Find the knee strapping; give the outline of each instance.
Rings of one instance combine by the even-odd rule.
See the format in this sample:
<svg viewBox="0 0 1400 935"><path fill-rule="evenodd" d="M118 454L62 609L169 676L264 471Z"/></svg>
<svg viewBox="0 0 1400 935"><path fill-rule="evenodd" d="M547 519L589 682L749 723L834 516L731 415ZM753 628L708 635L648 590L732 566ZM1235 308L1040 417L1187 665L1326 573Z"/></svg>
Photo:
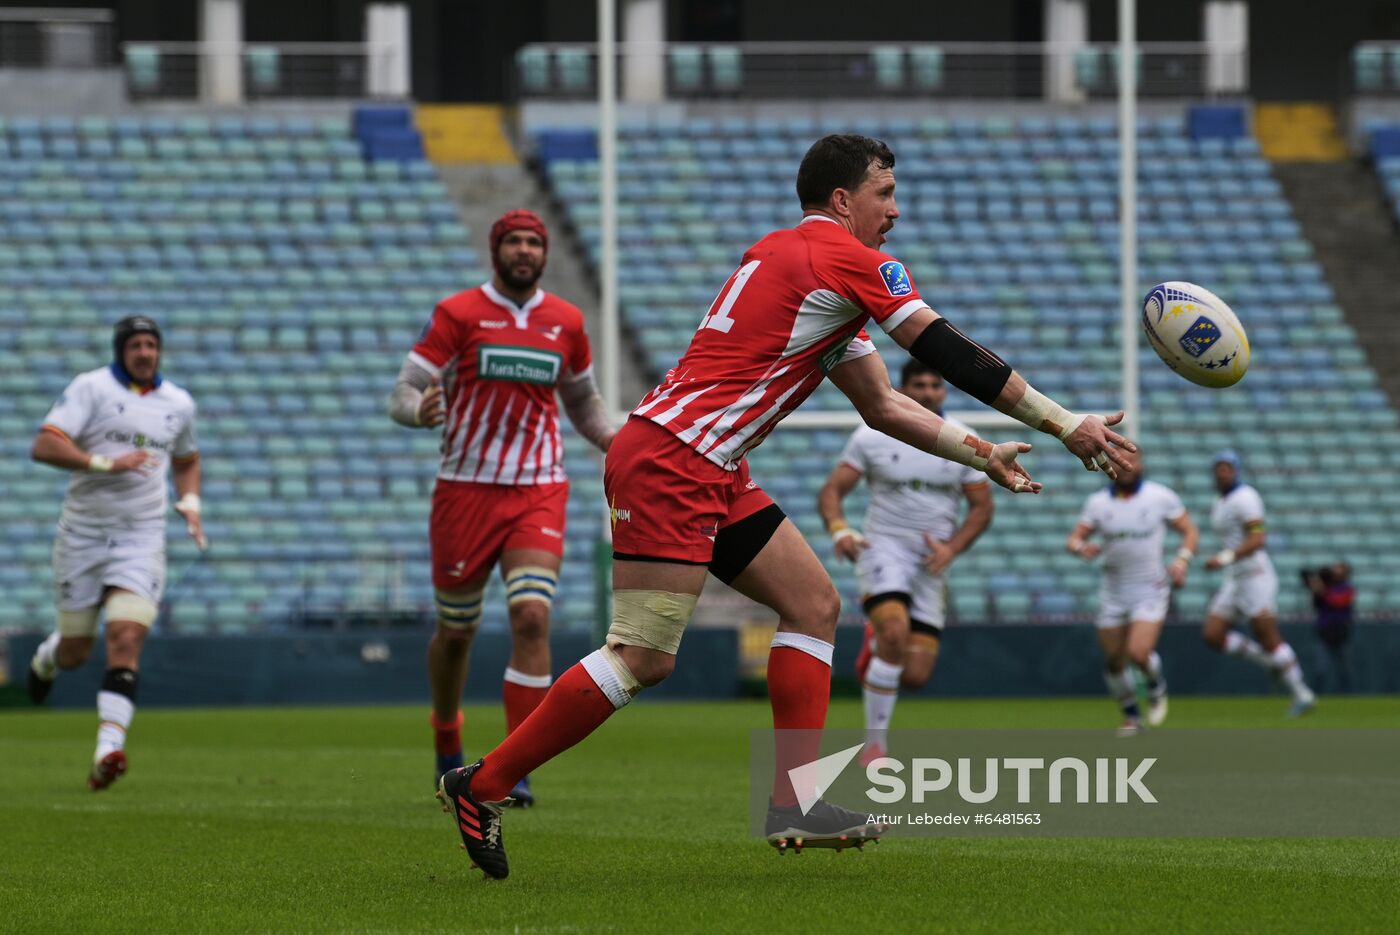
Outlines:
<svg viewBox="0 0 1400 935"><path fill-rule="evenodd" d="M59 610L57 614L57 630L61 637L92 637L96 633L99 608L94 607L75 611Z"/></svg>
<svg viewBox="0 0 1400 935"><path fill-rule="evenodd" d="M108 597L105 603L106 618L109 623L117 620L134 622L149 628L156 620L158 609L156 603L145 597L126 591L117 591Z"/></svg>
<svg viewBox="0 0 1400 935"><path fill-rule="evenodd" d="M481 621L483 610L484 589L471 592L458 592L435 590L435 601L439 624L447 628L464 631L470 633L475 631Z"/></svg>
<svg viewBox="0 0 1400 935"><path fill-rule="evenodd" d="M633 645L661 651L674 655L678 652L683 631L696 607L698 596L690 594L648 590L620 590L614 592L613 620L606 639L606 646Z"/></svg>
<svg viewBox="0 0 1400 935"><path fill-rule="evenodd" d="M552 569L540 566L521 566L508 571L504 577L506 588L508 605L512 606L522 601L537 600L552 605L558 582L558 573Z"/></svg>
<svg viewBox="0 0 1400 935"><path fill-rule="evenodd" d="M582 664L592 680L617 709L624 706L644 688L614 649L609 645L605 645L583 659Z"/></svg>

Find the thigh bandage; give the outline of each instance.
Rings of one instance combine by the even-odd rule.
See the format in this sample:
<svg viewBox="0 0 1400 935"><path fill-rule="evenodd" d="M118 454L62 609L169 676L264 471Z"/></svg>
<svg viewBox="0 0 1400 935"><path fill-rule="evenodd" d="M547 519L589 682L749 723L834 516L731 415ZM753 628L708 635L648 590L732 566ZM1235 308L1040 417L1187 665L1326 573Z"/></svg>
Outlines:
<svg viewBox="0 0 1400 935"><path fill-rule="evenodd" d="M698 600L698 595L650 590L619 590L614 592L613 622L607 634L606 645L612 647L619 645L633 645L662 651L673 655L677 653L683 631L694 611Z"/></svg>
<svg viewBox="0 0 1400 935"><path fill-rule="evenodd" d="M471 592L460 592L435 590L435 600L439 624L446 628L473 633L482 619L484 588Z"/></svg>
<svg viewBox="0 0 1400 935"><path fill-rule="evenodd" d="M94 637L97 629L98 607L93 607L75 611L59 610L57 614L57 629L61 637Z"/></svg>
<svg viewBox="0 0 1400 935"><path fill-rule="evenodd" d="M149 628L155 622L158 612L158 605L148 598L123 590L117 590L105 601L106 618L108 622L120 620L135 622Z"/></svg>
<svg viewBox="0 0 1400 935"><path fill-rule="evenodd" d="M507 602L509 606L528 600L538 600L552 606L558 580L558 573L552 569L539 566L521 566L508 571L504 577L507 595Z"/></svg>

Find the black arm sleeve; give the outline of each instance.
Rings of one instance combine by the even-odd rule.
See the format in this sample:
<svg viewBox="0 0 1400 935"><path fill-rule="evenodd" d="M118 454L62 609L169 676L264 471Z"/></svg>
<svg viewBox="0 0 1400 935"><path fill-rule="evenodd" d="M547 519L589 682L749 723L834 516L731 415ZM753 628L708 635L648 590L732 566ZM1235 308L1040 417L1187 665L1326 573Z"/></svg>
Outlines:
<svg viewBox="0 0 1400 935"><path fill-rule="evenodd" d="M1013 373L1013 369L998 356L965 336L945 318L938 318L917 337L909 349L911 356L938 371L947 381L980 401L989 405L997 398Z"/></svg>

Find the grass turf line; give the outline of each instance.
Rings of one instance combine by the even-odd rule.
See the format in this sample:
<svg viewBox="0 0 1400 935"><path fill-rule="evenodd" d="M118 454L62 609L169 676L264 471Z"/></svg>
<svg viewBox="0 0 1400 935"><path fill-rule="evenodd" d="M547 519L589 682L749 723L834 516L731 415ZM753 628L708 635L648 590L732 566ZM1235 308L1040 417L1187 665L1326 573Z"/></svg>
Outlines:
<svg viewBox="0 0 1400 935"><path fill-rule="evenodd" d="M95 730L91 712L0 713L0 929L15 932L347 931L366 932L804 931L836 926L891 931L1223 931L1388 931L1400 913L1400 842L1371 840L899 839L862 853L817 852L779 858L761 841L745 836L747 730L769 725L766 703L636 704L534 777L540 808L506 815L513 876L504 883L483 883L458 849L450 823L431 800L431 740L418 707L142 710L132 730L132 771L107 792L93 795L82 784ZM1307 721L1285 723L1278 698L1172 699L1173 727L1388 727L1400 723L1400 698L1329 698ZM902 701L898 725L978 727L1108 727L1113 706L1102 699ZM467 709L468 752L494 744L502 729L498 707ZM859 703L834 704L830 726L858 727Z"/></svg>

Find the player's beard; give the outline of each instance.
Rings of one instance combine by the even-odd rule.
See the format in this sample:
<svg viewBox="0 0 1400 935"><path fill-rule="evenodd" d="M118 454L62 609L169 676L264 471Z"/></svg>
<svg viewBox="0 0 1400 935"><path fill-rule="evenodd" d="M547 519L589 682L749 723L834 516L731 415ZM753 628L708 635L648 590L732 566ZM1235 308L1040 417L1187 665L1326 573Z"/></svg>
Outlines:
<svg viewBox="0 0 1400 935"><path fill-rule="evenodd" d="M508 288L517 291L525 291L534 287L542 276L543 268L543 262L537 267L533 267L528 275L521 277L515 271L518 267L501 268L500 275L503 282Z"/></svg>

